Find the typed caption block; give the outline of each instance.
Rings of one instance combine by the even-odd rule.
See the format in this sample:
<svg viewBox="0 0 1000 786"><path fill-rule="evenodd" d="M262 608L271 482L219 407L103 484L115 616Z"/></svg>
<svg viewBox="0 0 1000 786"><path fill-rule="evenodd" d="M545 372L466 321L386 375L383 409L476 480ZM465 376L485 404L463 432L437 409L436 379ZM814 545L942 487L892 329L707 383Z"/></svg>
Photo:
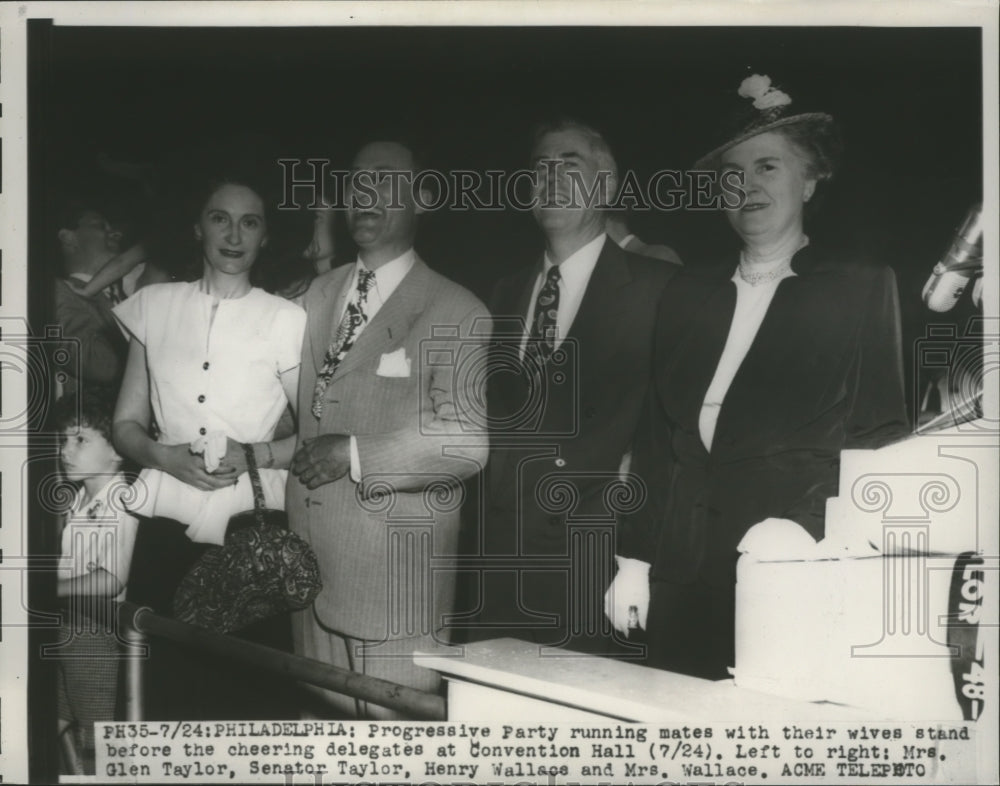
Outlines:
<svg viewBox="0 0 1000 786"><path fill-rule="evenodd" d="M871 779L886 783L971 783L976 781L976 724L871 723L867 724L715 723L702 725L610 723L606 725L539 724L393 723L311 721L163 722L96 724L98 779L142 783L181 781L215 783L274 782L316 784L344 782L450 784L465 783L582 784L640 783L854 783Z"/></svg>

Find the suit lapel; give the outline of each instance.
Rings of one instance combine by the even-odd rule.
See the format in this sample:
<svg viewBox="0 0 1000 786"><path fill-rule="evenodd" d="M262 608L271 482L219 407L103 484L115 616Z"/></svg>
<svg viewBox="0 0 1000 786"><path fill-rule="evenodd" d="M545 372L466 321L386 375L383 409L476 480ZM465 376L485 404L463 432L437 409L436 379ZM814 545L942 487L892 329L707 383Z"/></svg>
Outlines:
<svg viewBox="0 0 1000 786"><path fill-rule="evenodd" d="M621 291L633 281L623 252L612 239L607 238L587 284L580 306L566 337L578 346L578 354L591 359L582 364L585 368L600 371L603 367L600 360L613 352L617 335L616 329L628 304L628 299ZM539 262L514 277L508 290L496 305L494 317L494 344L506 344L505 357L519 351L526 319L530 323L528 312L533 288L543 263ZM529 382L524 375L506 373L497 375L497 389L517 411L523 404Z"/></svg>
<svg viewBox="0 0 1000 786"><path fill-rule="evenodd" d="M766 433L767 424L763 422L763 413L778 412L784 426L808 419L820 392L815 389L827 379L830 368L839 358L826 355L826 365L800 377L789 373L789 369L799 369L820 350L829 348L817 335L842 317L843 302L838 298L831 298L830 293L836 291L830 280L844 276L840 271L814 271L810 265L800 262L802 274L787 278L780 282L757 333L732 381L719 414L716 432L735 438Z"/></svg>
<svg viewBox="0 0 1000 786"><path fill-rule="evenodd" d="M630 301L621 291L633 281L623 252L611 238L607 237L587 285L578 311L565 338L578 342L580 354L592 358L602 358L612 351L616 343L616 327L621 324L622 314ZM588 362L587 367L595 365Z"/></svg>
<svg viewBox="0 0 1000 786"><path fill-rule="evenodd" d="M666 353L654 358L654 372L658 378L664 405L674 418L688 429L697 432L701 408L720 360L734 315L736 302L736 288L727 274L711 278L688 280L683 290L684 298L675 305L685 316L680 320L679 337L673 340ZM660 335L661 342L673 337Z"/></svg>
<svg viewBox="0 0 1000 786"><path fill-rule="evenodd" d="M374 317L365 327L334 373L333 381L371 359L397 346L408 333L414 320L424 309L429 281L429 268L418 256L413 266Z"/></svg>
<svg viewBox="0 0 1000 786"><path fill-rule="evenodd" d="M355 270L355 264L342 265L341 267L331 272L321 286L321 295L317 302L311 306L308 322L312 357L317 373L322 369L324 358L339 321L343 303L347 296L345 289L348 280Z"/></svg>

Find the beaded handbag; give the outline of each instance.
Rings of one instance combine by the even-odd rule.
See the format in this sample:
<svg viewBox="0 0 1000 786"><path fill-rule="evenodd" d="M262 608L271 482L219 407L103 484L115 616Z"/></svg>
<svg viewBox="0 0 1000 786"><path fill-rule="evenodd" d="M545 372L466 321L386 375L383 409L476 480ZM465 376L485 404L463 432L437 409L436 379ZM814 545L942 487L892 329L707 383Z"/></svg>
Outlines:
<svg viewBox="0 0 1000 786"><path fill-rule="evenodd" d="M229 521L223 545L211 548L200 557L178 585L173 602L174 615L178 620L223 634L238 631L256 622L278 614L307 607L314 601L322 587L317 556L303 539L288 530L288 521L286 512L265 508L263 491L252 447L245 443L244 450L254 495L254 509L234 515Z"/></svg>

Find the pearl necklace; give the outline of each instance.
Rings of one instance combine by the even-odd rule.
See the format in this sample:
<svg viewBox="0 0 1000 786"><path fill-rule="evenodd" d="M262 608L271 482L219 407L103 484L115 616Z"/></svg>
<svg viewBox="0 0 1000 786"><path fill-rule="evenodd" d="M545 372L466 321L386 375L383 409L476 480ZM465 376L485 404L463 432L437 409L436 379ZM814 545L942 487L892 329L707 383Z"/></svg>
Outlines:
<svg viewBox="0 0 1000 786"><path fill-rule="evenodd" d="M777 266L763 271L751 269L742 256L741 257L739 267L739 274L742 280L752 286L756 286L772 282L784 276L791 266L791 260L790 258Z"/></svg>
<svg viewBox="0 0 1000 786"><path fill-rule="evenodd" d="M756 269L748 262L745 251L741 251L738 271L742 280L752 286L757 286L773 282L785 276L791 267L792 256L808 244L808 237L803 236L797 248L788 257L778 260L769 260L762 263L767 266L765 270Z"/></svg>

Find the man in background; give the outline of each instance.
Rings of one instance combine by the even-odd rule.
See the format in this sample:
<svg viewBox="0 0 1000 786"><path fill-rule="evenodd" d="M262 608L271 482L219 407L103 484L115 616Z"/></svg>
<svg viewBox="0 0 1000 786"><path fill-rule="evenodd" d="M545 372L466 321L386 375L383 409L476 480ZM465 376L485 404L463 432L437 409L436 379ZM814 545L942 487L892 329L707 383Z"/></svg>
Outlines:
<svg viewBox="0 0 1000 786"><path fill-rule="evenodd" d="M76 391L90 383L117 387L123 372L127 349L125 340L110 310L125 297L120 284L115 284L90 297L82 296L71 283L86 285L101 268L118 253L121 235L113 229L104 215L94 207L80 202L67 207L58 220L57 236L62 258L62 277L55 281L55 316L64 338L76 344L79 361L79 373L68 374L63 382L57 381L57 397Z"/></svg>
<svg viewBox="0 0 1000 786"><path fill-rule="evenodd" d="M671 248L665 245L647 244L630 231L625 216L619 212L608 212L605 226L608 236L622 248L638 255L661 260L676 265L682 265L681 257Z"/></svg>

